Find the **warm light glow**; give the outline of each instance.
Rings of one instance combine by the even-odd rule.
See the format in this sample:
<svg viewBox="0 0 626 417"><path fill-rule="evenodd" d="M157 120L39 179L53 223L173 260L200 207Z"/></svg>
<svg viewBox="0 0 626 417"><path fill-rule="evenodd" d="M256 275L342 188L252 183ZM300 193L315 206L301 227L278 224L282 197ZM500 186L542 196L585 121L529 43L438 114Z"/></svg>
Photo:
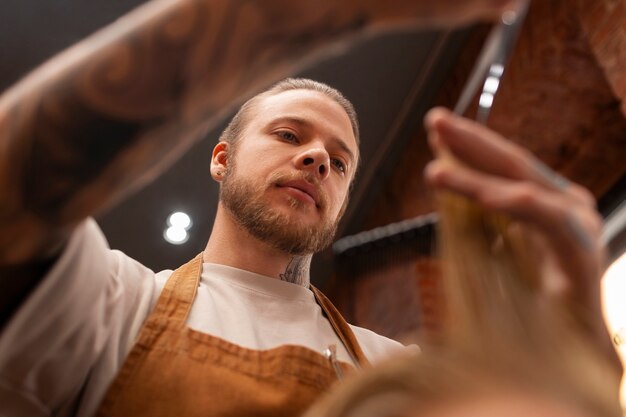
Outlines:
<svg viewBox="0 0 626 417"><path fill-rule="evenodd" d="M605 275L602 282L604 315L609 330L621 360L626 368L626 252L610 266ZM623 380L621 388L621 394L622 404L626 406L626 385Z"/></svg>

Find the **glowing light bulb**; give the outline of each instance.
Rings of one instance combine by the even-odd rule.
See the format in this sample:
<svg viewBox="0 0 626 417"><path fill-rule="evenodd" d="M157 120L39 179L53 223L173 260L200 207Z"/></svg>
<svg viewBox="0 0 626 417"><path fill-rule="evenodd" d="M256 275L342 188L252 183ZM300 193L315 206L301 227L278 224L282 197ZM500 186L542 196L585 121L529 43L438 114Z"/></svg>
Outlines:
<svg viewBox="0 0 626 417"><path fill-rule="evenodd" d="M172 244L179 245L185 243L189 238L188 230L191 228L192 222L190 216L183 212L179 211L173 213L168 216L167 221L168 226L165 230L163 236L166 241Z"/></svg>
<svg viewBox="0 0 626 417"><path fill-rule="evenodd" d="M165 230L164 235L165 240L172 244L179 245L184 243L188 240L189 236L187 232L184 228L174 227L176 226L170 226Z"/></svg>
<svg viewBox="0 0 626 417"><path fill-rule="evenodd" d="M192 222L188 214L178 211L180 212L175 212L170 215L167 220L168 225L174 227L181 228L187 230L191 227Z"/></svg>

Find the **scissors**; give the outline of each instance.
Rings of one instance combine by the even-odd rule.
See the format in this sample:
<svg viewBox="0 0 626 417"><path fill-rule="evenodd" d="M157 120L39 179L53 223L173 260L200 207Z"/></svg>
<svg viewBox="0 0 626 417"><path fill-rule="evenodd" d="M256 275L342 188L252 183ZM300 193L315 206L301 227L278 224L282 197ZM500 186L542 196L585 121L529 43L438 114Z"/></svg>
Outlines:
<svg viewBox="0 0 626 417"><path fill-rule="evenodd" d="M505 11L501 16L500 21L490 32L454 109L454 114L463 115L469 106L482 82L482 86L476 118L478 122L485 124L488 118L507 61L514 47L524 20L527 14L530 0L522 0L515 9Z"/></svg>

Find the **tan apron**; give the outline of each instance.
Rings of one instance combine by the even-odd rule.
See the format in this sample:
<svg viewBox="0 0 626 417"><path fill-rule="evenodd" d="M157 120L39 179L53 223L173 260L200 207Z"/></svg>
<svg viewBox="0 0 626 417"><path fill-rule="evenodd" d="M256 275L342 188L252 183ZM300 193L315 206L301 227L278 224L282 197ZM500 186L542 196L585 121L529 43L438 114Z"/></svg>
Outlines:
<svg viewBox="0 0 626 417"><path fill-rule="evenodd" d="M338 373L349 372L353 367L347 363L339 362L303 346L286 345L263 351L248 349L210 335L190 329L185 325L199 284L203 257L199 256L176 270L168 280L152 313L144 324L137 341L104 398L96 415L100 417L151 417L274 416L298 416L338 379ZM354 360L362 366L369 364L350 328L330 301L316 289L312 288L316 299L342 342Z"/></svg>

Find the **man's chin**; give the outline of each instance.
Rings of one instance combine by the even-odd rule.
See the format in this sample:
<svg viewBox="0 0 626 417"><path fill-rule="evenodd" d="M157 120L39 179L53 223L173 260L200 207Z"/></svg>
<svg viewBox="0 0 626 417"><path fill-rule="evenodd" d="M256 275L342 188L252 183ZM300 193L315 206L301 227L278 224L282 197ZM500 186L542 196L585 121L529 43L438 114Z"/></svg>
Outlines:
<svg viewBox="0 0 626 417"><path fill-rule="evenodd" d="M308 225L301 222L290 223L288 224L284 223L276 226L271 235L265 235L267 243L282 251L291 255L296 255L300 256L313 254L322 250L329 246L335 234L335 229L323 228L318 224Z"/></svg>
<svg viewBox="0 0 626 417"><path fill-rule="evenodd" d="M285 194L263 193L258 193L251 187L236 186L235 182L222 190L222 202L224 206L232 215L234 219L254 237L279 250L292 255L306 255L314 253L328 246L332 239L336 227L326 222L324 212L315 206L291 197L285 198Z"/></svg>
<svg viewBox="0 0 626 417"><path fill-rule="evenodd" d="M287 201L286 203L277 205L272 208L273 211L288 222L291 227L299 227L314 228L320 226L325 220L324 216L320 209L314 206L298 204L291 204Z"/></svg>
<svg viewBox="0 0 626 417"><path fill-rule="evenodd" d="M291 196L287 196L282 202L283 203L278 205L287 213L295 213L302 216L307 216L311 218L320 219L322 216L322 209L316 205L310 202L301 200L297 198Z"/></svg>

